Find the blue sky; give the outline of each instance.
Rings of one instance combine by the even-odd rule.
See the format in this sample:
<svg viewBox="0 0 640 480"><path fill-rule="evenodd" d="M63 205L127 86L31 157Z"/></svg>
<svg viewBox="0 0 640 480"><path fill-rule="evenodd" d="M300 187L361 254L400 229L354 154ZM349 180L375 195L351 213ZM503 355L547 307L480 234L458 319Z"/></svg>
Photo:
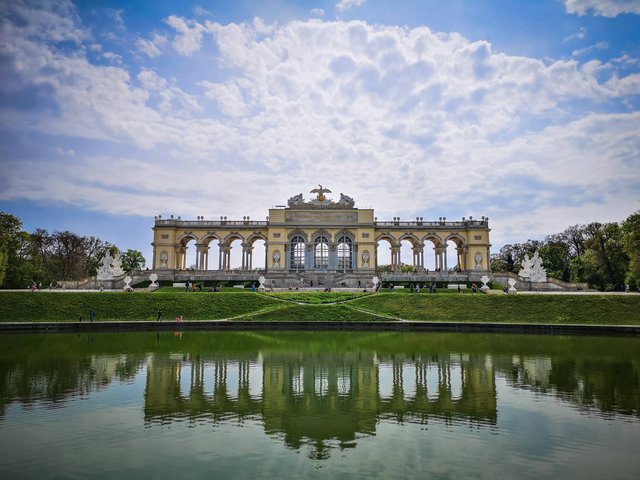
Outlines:
<svg viewBox="0 0 640 480"><path fill-rule="evenodd" d="M358 207L375 209L379 219L490 217L494 252L504 244L542 238L576 223L622 221L640 206L640 0L430 1L343 0L339 1L105 1L75 2L44 0L0 3L0 210L20 216L26 229L70 230L108 240L122 249L136 248L150 258L153 216L168 215L264 219L269 208L320 184L353 197Z"/></svg>

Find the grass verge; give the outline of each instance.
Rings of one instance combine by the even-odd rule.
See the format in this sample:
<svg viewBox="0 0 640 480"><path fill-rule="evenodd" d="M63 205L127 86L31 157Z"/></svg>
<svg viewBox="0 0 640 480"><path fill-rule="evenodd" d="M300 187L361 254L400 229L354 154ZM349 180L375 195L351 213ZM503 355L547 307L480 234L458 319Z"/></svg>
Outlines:
<svg viewBox="0 0 640 480"><path fill-rule="evenodd" d="M225 319L274 321L356 321L405 320L443 322L485 322L614 325L640 325L640 295L560 295L404 294L391 293L365 294L354 292L315 292L260 294L247 291L238 291L211 293L162 291L158 292L74 292L60 293L38 292L0 292L0 322L73 321L88 320L89 310L94 309L97 321L113 320L140 321L156 320L158 308L163 310L162 320L171 320L180 315L186 320L216 320Z"/></svg>

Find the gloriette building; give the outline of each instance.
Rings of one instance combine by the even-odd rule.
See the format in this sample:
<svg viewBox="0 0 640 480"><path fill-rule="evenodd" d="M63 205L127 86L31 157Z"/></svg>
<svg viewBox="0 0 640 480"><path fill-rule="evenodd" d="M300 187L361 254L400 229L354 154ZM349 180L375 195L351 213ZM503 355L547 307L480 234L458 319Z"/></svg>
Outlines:
<svg viewBox="0 0 640 480"><path fill-rule="evenodd" d="M244 216L242 220L228 220L225 216L215 220L206 220L202 217L192 220L156 217L154 228L152 268L166 278L172 275L174 279L221 280L231 279L252 280L263 274L274 286L288 286L297 282L334 285L358 286L370 281L378 266L378 242L387 241L390 249L391 276L401 274L401 248L411 248L412 266L410 275L417 280L426 280L453 274L460 280L478 278L488 271L490 251L488 218L474 219L424 221L421 216L411 221L401 221L396 216L391 220L378 221L372 209L356 208L354 199L342 193L337 201L326 196L331 191L320 186L310 191L316 196L306 201L301 193L290 198L286 205L269 209L266 221L256 221ZM254 243L260 240L265 244L265 268L258 271L254 268ZM231 265L231 248L242 248L241 265ZM196 247L196 265L187 265L187 250ZM447 247L455 249L456 264L447 265ZM434 255L431 272L424 267L426 255Z"/></svg>

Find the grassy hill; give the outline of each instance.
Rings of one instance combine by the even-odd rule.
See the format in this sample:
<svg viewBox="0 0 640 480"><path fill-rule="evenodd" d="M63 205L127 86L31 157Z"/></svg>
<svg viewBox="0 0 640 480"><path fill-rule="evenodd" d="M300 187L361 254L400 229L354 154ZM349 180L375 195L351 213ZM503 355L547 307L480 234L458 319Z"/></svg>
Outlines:
<svg viewBox="0 0 640 480"><path fill-rule="evenodd" d="M156 320L158 308L163 310L162 320L172 320L180 314L185 320L217 320L222 319L276 321L355 321L404 320L425 321L583 324L640 325L640 295L495 295L446 293L430 294L389 293L367 294L348 292L255 293L241 290L212 293L206 292L186 292L169 290L127 293L121 292L0 292L0 322L77 321L80 316L87 322L90 309L94 310L97 321L113 320L142 321Z"/></svg>

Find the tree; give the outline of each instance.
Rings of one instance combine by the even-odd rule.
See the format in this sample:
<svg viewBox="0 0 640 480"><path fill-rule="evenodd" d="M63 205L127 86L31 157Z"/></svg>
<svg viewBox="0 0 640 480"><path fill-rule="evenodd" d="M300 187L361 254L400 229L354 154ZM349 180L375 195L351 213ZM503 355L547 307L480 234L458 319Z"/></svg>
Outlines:
<svg viewBox="0 0 640 480"><path fill-rule="evenodd" d="M566 243L558 241L547 241L544 245L539 248L539 253L549 277L551 277L568 282L570 278L571 265L570 246Z"/></svg>
<svg viewBox="0 0 640 480"><path fill-rule="evenodd" d="M123 269L127 272L135 270L144 268L146 261L144 257L140 251L135 250L131 249L127 249L127 251L121 256Z"/></svg>
<svg viewBox="0 0 640 480"><path fill-rule="evenodd" d="M586 230L589 236L585 241L586 252L581 257L589 255L587 263L595 264L597 274L598 282L590 285L602 290L621 290L623 287L626 273L628 269L629 259L623 247L623 235L621 227L618 223L613 223L603 224L596 222L586 225Z"/></svg>
<svg viewBox="0 0 640 480"><path fill-rule="evenodd" d="M104 254L105 249L116 248L99 239L92 237L83 237L68 231L61 232L55 231L52 235L43 229L38 229L31 236L34 269L45 283L61 280L80 280L95 274L100 259Z"/></svg>
<svg viewBox="0 0 640 480"><path fill-rule="evenodd" d="M640 288L640 210L631 215L624 221L622 226L623 240L623 247L629 259L628 269L625 278L625 282L629 285L631 289L635 290Z"/></svg>
<svg viewBox="0 0 640 480"><path fill-rule="evenodd" d="M10 214L4 212L0 212L0 285L4 285L6 276L9 269L12 268L10 261L18 245L22 228L22 221L18 218Z"/></svg>

